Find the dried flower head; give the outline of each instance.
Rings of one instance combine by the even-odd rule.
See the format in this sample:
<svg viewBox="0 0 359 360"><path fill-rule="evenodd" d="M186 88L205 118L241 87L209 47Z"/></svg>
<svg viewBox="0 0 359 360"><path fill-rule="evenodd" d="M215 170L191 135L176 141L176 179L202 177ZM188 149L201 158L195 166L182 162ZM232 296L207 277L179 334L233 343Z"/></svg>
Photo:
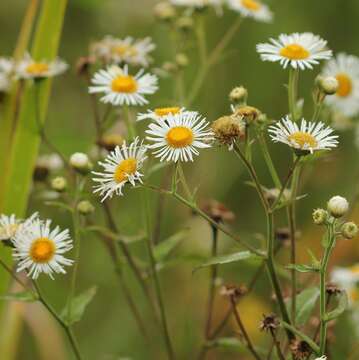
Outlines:
<svg viewBox="0 0 359 360"><path fill-rule="evenodd" d="M97 145L104 149L106 149L108 151L112 151L117 147L115 146L120 146L123 144L124 140L123 136L119 134L113 133L109 134L106 134L102 136L102 138L97 141Z"/></svg>
<svg viewBox="0 0 359 360"><path fill-rule="evenodd" d="M326 293L329 295L337 295L341 293L342 293L342 289L340 288L335 284L331 283L327 283L326 286Z"/></svg>
<svg viewBox="0 0 359 360"><path fill-rule="evenodd" d="M235 109L234 115L237 117L239 117L243 118L246 123L249 124L250 124L257 120L257 119L261 113L257 108L250 106L242 106L240 107Z"/></svg>
<svg viewBox="0 0 359 360"><path fill-rule="evenodd" d="M226 297L230 298L234 298L236 300L240 298L241 296L245 295L248 291L246 287L241 285L242 286L230 285L223 285L220 290L220 295Z"/></svg>
<svg viewBox="0 0 359 360"><path fill-rule="evenodd" d="M273 332L279 327L280 323L278 318L276 314L271 314L267 315L263 315L263 318L260 324L260 330L263 331L269 332Z"/></svg>
<svg viewBox="0 0 359 360"><path fill-rule="evenodd" d="M290 348L295 360L303 360L310 356L310 355L312 352L312 350L308 343L304 341L300 340L293 340L290 345Z"/></svg>
<svg viewBox="0 0 359 360"><path fill-rule="evenodd" d="M236 218L235 217L234 213L227 208L226 209L225 205L215 200L209 200L202 206L202 210L216 222L232 221Z"/></svg>
<svg viewBox="0 0 359 360"><path fill-rule="evenodd" d="M246 125L242 118L233 115L231 116L225 116L221 117L212 123L212 129L214 133L215 139L220 143L224 145L232 146L235 141L242 139L245 135L245 131Z"/></svg>
<svg viewBox="0 0 359 360"><path fill-rule="evenodd" d="M76 74L80 76L85 75L87 75L89 72L90 67L96 62L96 58L92 56L88 56L84 57L80 57L77 61L75 68L76 70Z"/></svg>

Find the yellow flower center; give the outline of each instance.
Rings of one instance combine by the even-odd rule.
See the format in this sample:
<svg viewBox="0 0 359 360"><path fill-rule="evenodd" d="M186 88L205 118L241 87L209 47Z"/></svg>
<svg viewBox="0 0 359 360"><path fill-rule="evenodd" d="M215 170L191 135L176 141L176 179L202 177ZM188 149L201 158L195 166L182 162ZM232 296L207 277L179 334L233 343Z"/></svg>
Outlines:
<svg viewBox="0 0 359 360"><path fill-rule="evenodd" d="M53 257L55 253L55 246L54 242L50 239L46 237L40 237L35 240L31 246L30 251L30 256L32 260L36 263L46 263L50 261Z"/></svg>
<svg viewBox="0 0 359 360"><path fill-rule="evenodd" d="M298 44L291 44L284 47L280 50L280 55L289 59L294 60L301 60L306 59L309 57L310 53L302 46Z"/></svg>
<svg viewBox="0 0 359 360"><path fill-rule="evenodd" d="M185 147L192 144L194 138L192 130L190 128L182 126L178 126L171 129L170 129L166 136L167 140L167 143L172 147L176 148L180 148Z"/></svg>
<svg viewBox="0 0 359 360"><path fill-rule="evenodd" d="M352 88L353 88L352 82L348 75L347 75L344 73L340 73L336 75L336 79L338 80L339 85L336 95L341 97L345 97L349 96L352 92Z"/></svg>
<svg viewBox="0 0 359 360"><path fill-rule="evenodd" d="M127 45L121 45L119 46L114 46L111 50L113 54L116 54L120 56L130 55L131 56L136 56L138 53L137 49L135 47Z"/></svg>
<svg viewBox="0 0 359 360"><path fill-rule="evenodd" d="M32 63L26 67L26 72L32 75L41 75L45 73L49 70L49 65L45 63Z"/></svg>
<svg viewBox="0 0 359 360"><path fill-rule="evenodd" d="M115 182L119 184L127 180L128 175L130 175L135 173L137 169L137 160L134 158L127 158L129 159L122 160L115 170L114 177Z"/></svg>
<svg viewBox="0 0 359 360"><path fill-rule="evenodd" d="M296 144L300 146L300 148L304 148L305 145L309 145L309 147L314 148L318 145L317 141L311 134L300 131L298 131L288 136L288 140L290 141L294 141Z"/></svg>
<svg viewBox="0 0 359 360"><path fill-rule="evenodd" d="M164 108L156 108L154 111L157 116L165 116L171 114L176 114L180 112L181 110L181 108L179 107L166 107Z"/></svg>
<svg viewBox="0 0 359 360"><path fill-rule="evenodd" d="M114 92L123 93L132 93L136 92L138 87L137 82L134 77L133 77L129 75L120 75L118 76L112 80L111 87Z"/></svg>
<svg viewBox="0 0 359 360"><path fill-rule="evenodd" d="M249 10L253 11L257 11L261 8L261 4L258 2L254 0L241 0L241 4L246 8Z"/></svg>

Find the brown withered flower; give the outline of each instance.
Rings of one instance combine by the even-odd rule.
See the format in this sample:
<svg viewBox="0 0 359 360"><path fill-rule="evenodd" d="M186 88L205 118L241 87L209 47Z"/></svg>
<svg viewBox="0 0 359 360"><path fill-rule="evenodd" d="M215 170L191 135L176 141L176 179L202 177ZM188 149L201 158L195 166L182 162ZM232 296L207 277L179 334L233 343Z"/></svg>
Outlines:
<svg viewBox="0 0 359 360"><path fill-rule="evenodd" d="M108 135L103 135L102 138L97 141L97 145L107 150L108 151L112 151L117 147L115 146L120 146L123 144L124 140L124 138L119 134L106 134Z"/></svg>
<svg viewBox="0 0 359 360"><path fill-rule="evenodd" d="M260 330L262 331L271 332L275 331L278 327L280 323L279 324L279 320L276 314L270 314L268 315L263 315L263 318L260 324Z"/></svg>
<svg viewBox="0 0 359 360"><path fill-rule="evenodd" d="M229 285L223 285L220 290L220 295L226 297L231 298L235 298L233 299L238 300L241 296L245 295L248 291L248 290L244 285L240 285L240 286L228 284Z"/></svg>
<svg viewBox="0 0 359 360"><path fill-rule="evenodd" d="M329 295L337 295L339 294L344 290L340 289L337 285L331 283L327 283L326 286L326 293Z"/></svg>
<svg viewBox="0 0 359 360"><path fill-rule="evenodd" d="M237 116L242 117L247 124L250 124L257 120L257 119L261 113L257 108L250 106L241 106L241 107L235 109L234 115Z"/></svg>
<svg viewBox="0 0 359 360"><path fill-rule="evenodd" d="M81 57L78 59L75 67L76 73L78 76L87 75L89 71L89 68L94 64L96 60L95 57L91 56L84 56L86 57Z"/></svg>
<svg viewBox="0 0 359 360"><path fill-rule="evenodd" d="M295 360L303 360L309 357L312 352L312 350L307 342L300 340L293 340L290 345L290 348Z"/></svg>
<svg viewBox="0 0 359 360"><path fill-rule="evenodd" d="M215 221L218 222L233 221L235 218L235 214L230 210L223 204L215 200L211 199L210 199L203 204L201 208L205 213Z"/></svg>
<svg viewBox="0 0 359 360"><path fill-rule="evenodd" d="M231 146L236 141L244 138L245 134L245 127L246 129L245 123L241 117L230 115L232 116L223 116L213 122L211 126L214 133L215 138L220 144L225 145Z"/></svg>

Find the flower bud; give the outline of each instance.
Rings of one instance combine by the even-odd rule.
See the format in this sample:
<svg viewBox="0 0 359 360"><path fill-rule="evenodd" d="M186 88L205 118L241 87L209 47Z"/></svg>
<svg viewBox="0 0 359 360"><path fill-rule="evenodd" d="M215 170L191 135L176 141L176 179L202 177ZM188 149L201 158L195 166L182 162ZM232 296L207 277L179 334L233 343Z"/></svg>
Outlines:
<svg viewBox="0 0 359 360"><path fill-rule="evenodd" d="M71 166L76 170L83 174L87 173L91 170L92 166L88 157L85 153L82 153L79 152L72 154L69 161Z"/></svg>
<svg viewBox="0 0 359 360"><path fill-rule="evenodd" d="M317 225L321 225L325 224L328 218L328 212L325 210L320 208L314 210L312 215L313 219L313 222Z"/></svg>
<svg viewBox="0 0 359 360"><path fill-rule="evenodd" d="M189 16L182 16L176 21L176 25L178 29L184 31L184 32L188 31L192 29L194 25L194 23L193 19Z"/></svg>
<svg viewBox="0 0 359 360"><path fill-rule="evenodd" d="M176 15L176 11L174 6L168 2L159 2L154 8L154 15L160 20L165 21L169 21L173 19Z"/></svg>
<svg viewBox="0 0 359 360"><path fill-rule="evenodd" d="M330 214L336 218L340 218L341 217L347 212L349 208L349 204L347 200L343 197L339 196L333 196L329 201L327 205L327 208Z"/></svg>
<svg viewBox="0 0 359 360"><path fill-rule="evenodd" d="M245 133L245 123L241 118L233 116L223 116L212 123L212 129L214 133L215 137L221 144L228 145L232 145L236 140L244 137Z"/></svg>
<svg viewBox="0 0 359 360"><path fill-rule="evenodd" d="M351 239L355 237L358 233L358 226L353 222L347 222L343 224L342 229L342 235L347 239Z"/></svg>
<svg viewBox="0 0 359 360"><path fill-rule="evenodd" d="M165 62L164 64L163 62L162 69L168 73L175 73L178 69L178 68L177 64L176 64L172 62Z"/></svg>
<svg viewBox="0 0 359 360"><path fill-rule="evenodd" d="M180 68L188 66L189 62L189 60L186 54L182 53L178 53L175 58L176 63Z"/></svg>
<svg viewBox="0 0 359 360"><path fill-rule="evenodd" d="M66 190L67 186L67 182L66 178L62 177L63 176L59 176L54 178L51 180L51 188L56 191L58 192L62 192Z"/></svg>
<svg viewBox="0 0 359 360"><path fill-rule="evenodd" d="M319 75L316 79L316 83L318 87L321 91L327 95L332 95L336 93L338 89L339 85L339 84L338 80L334 77L330 76L323 76Z"/></svg>
<svg viewBox="0 0 359 360"><path fill-rule="evenodd" d="M231 102L236 104L241 103L245 104L247 101L248 96L248 92L247 89L242 86L240 86L232 89L229 95L229 98Z"/></svg>
<svg viewBox="0 0 359 360"><path fill-rule="evenodd" d="M85 200L81 200L77 205L77 210L80 214L84 215L88 215L93 213L95 210L95 208L89 201Z"/></svg>

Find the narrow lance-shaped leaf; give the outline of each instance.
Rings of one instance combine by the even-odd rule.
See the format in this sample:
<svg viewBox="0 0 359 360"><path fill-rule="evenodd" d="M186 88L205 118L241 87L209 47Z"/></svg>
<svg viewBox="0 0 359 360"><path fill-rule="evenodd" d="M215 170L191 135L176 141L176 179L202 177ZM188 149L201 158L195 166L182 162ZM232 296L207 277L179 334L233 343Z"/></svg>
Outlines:
<svg viewBox="0 0 359 360"><path fill-rule="evenodd" d="M235 253L226 255L225 255L213 257L201 264L193 270L195 271L201 268L208 267L208 266L226 264L235 262L240 261L248 260L253 261L260 261L261 257L252 253L253 252L247 251L243 251Z"/></svg>
<svg viewBox="0 0 359 360"><path fill-rule="evenodd" d="M174 234L168 238L158 244L154 249L154 255L157 262L159 262L165 259L176 246L184 239L188 232L187 230L183 230Z"/></svg>

